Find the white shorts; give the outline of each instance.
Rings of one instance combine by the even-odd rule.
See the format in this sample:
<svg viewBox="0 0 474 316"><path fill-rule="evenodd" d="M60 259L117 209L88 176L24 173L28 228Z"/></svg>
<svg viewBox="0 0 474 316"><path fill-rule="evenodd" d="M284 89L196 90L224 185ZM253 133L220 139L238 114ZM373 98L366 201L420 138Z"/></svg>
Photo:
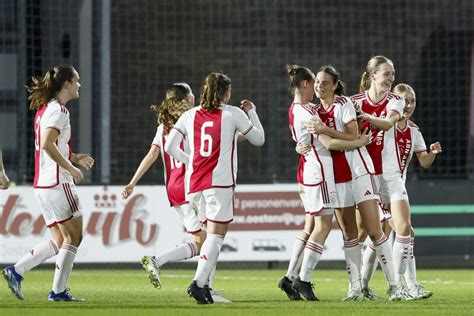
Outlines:
<svg viewBox="0 0 474 316"><path fill-rule="evenodd" d="M75 184L71 183L62 183L54 187L45 189L35 188L34 192L47 227L50 227L68 220L82 216L82 207L77 192Z"/></svg>
<svg viewBox="0 0 474 316"><path fill-rule="evenodd" d="M389 208L389 204L388 206L381 203L379 203L379 210L380 218L380 222L388 221L392 219L392 216Z"/></svg>
<svg viewBox="0 0 474 316"><path fill-rule="evenodd" d="M379 200L378 191L375 177L370 174L365 174L351 181L346 182L342 183L336 183L336 202L334 205L335 208L341 208L350 207L358 204L365 201L370 200Z"/></svg>
<svg viewBox="0 0 474 316"><path fill-rule="evenodd" d="M389 204L393 202L404 200L408 201L408 195L405 186L404 182L400 173L396 173L382 174L377 176L379 188L379 193L381 202L385 204Z"/></svg>
<svg viewBox="0 0 474 316"><path fill-rule="evenodd" d="M331 195L329 192L327 182L323 182L319 185L313 186L306 186L299 183L299 194L303 204L306 214L318 216L329 215L333 214L334 212L333 206L336 202L336 198L335 189L333 189Z"/></svg>
<svg viewBox="0 0 474 316"><path fill-rule="evenodd" d="M188 195L189 200L194 209L198 210L198 217L201 222L208 221L224 224L225 223L230 223L233 219L233 213L234 207L233 203L234 197L234 187L228 188L211 188L198 192L192 193ZM202 217L205 216L204 221Z"/></svg>
<svg viewBox="0 0 474 316"><path fill-rule="evenodd" d="M199 219L198 218L197 213L193 208L190 203L185 203L187 204L177 205L179 206L174 206L175 211L177 212L187 232L193 234L191 233L196 233L202 230L202 225Z"/></svg>

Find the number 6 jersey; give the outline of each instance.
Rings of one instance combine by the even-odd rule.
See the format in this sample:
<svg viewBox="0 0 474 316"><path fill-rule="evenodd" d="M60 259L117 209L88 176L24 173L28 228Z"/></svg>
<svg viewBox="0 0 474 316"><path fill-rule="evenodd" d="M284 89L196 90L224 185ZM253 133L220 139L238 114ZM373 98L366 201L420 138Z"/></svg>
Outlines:
<svg viewBox="0 0 474 316"><path fill-rule="evenodd" d="M242 110L236 107L229 105L222 105L211 113L198 106L189 110L183 114L173 127L188 141L190 150L189 161L186 172L186 190L187 194L205 190L211 188L227 188L235 186L235 170L237 166L236 147L236 133L241 132L244 136L253 129L254 115L259 124L257 113L253 110L249 111L249 115L252 119L252 123Z"/></svg>

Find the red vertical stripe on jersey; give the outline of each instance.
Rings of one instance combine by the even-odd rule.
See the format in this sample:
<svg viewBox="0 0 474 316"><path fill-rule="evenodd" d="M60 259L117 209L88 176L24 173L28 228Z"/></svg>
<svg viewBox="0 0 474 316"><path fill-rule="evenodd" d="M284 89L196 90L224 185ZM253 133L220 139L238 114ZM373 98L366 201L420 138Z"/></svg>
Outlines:
<svg viewBox="0 0 474 316"><path fill-rule="evenodd" d="M350 167L348 163L345 155L345 151L338 151L330 150L333 162L333 166L335 181L335 183L342 183L347 182L352 180L352 175ZM342 106L333 104L327 112L320 105L319 115L321 119L325 124L327 126L335 130L337 130L334 114L335 106Z"/></svg>
<svg viewBox="0 0 474 316"><path fill-rule="evenodd" d="M164 164L166 176L166 188L169 201L171 206L175 206L184 204L186 202L184 188L185 168L184 164L174 159L167 153L163 150L162 152L164 160ZM162 136L162 143L163 149L166 141L165 136ZM184 149L184 143L179 144L181 149Z"/></svg>
<svg viewBox="0 0 474 316"><path fill-rule="evenodd" d="M193 171L190 180L190 193L200 191L211 188L213 185L212 181L213 171L217 165L220 154L221 136L222 110L217 109L211 113L202 109L196 111L194 122L194 136Z"/></svg>
<svg viewBox="0 0 474 316"><path fill-rule="evenodd" d="M36 112L34 120L34 134L35 140L34 138L35 154L35 173L33 187L37 187L40 174L40 150L41 146L40 123L41 118L47 108L47 104L41 106Z"/></svg>
<svg viewBox="0 0 474 316"><path fill-rule="evenodd" d="M407 126L405 130L401 130L397 128L395 130L395 143L397 156L397 160L399 165L400 171L403 173L405 169L408 164L410 157L411 150L413 145L412 140L411 129Z"/></svg>
<svg viewBox="0 0 474 316"><path fill-rule="evenodd" d="M366 146L368 152L372 159L374 166L375 174L383 174L382 159L382 152L384 147L384 143L385 131L379 129L372 125L366 121L362 121L361 128L361 132L366 128L373 132L374 137L371 143ZM388 103L388 99L383 99L381 103L376 106L371 105L368 100L364 99L362 103L362 108L363 112L373 115L379 118L385 118L387 114L386 107Z"/></svg>

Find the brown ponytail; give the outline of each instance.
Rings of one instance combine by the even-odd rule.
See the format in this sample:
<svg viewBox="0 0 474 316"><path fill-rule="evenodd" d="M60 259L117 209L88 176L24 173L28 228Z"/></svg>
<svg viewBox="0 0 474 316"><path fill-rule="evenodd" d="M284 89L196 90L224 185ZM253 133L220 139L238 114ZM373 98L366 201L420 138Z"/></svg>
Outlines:
<svg viewBox="0 0 474 316"><path fill-rule="evenodd" d="M45 75L41 78L36 77L32 77L33 83L29 86L26 87L29 94L28 98L30 102L30 109L35 110L39 108L43 105L47 103L52 99L56 97L57 93L61 91L65 82L68 81L72 81L75 75L75 69L70 65L65 64L57 66L47 71Z"/></svg>
<svg viewBox="0 0 474 316"><path fill-rule="evenodd" d="M296 65L292 64L294 65L287 65L287 71L290 82L290 88L289 86L290 91L293 95L295 94L295 90L299 88L302 81L309 81L314 80L315 76L313 72L308 68L303 66Z"/></svg>
<svg viewBox="0 0 474 316"><path fill-rule="evenodd" d="M190 86L186 83L174 83L166 92L166 96L160 105L151 105L150 108L156 115L158 123L164 125L164 133L167 134L182 114L189 109L189 105L187 101L186 102L186 97L192 92Z"/></svg>
<svg viewBox="0 0 474 316"><path fill-rule="evenodd" d="M359 92L363 92L369 89L371 85L370 75L371 75L377 71L380 65L387 63L392 64L393 66L393 62L391 60L384 56L378 55L380 56L375 56L370 59L367 64L364 73L362 74L359 88Z"/></svg>
<svg viewBox="0 0 474 316"><path fill-rule="evenodd" d="M231 85L231 81L229 77L222 73L216 72L210 72L205 79L203 87L201 89L201 96L200 94L201 102L201 106L205 111L211 112L217 109L224 99L225 93L230 90Z"/></svg>

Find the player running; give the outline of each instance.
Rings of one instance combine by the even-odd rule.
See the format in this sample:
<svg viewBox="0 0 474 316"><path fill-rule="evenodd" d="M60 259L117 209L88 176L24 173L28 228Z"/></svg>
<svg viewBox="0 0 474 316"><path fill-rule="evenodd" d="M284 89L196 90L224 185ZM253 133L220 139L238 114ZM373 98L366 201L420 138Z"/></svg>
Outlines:
<svg viewBox="0 0 474 316"><path fill-rule="evenodd" d="M49 258L57 255L52 290L48 296L48 301L84 301L72 296L67 288L67 284L79 246L82 240L82 230L83 226L82 207L76 191L76 185L84 179L83 173L74 164L90 169L94 163L94 159L88 154L73 154L71 147L71 136L70 113L65 105L71 100L79 98L79 73L70 65L60 65L51 69L41 78L33 78L33 83L28 89L31 110L36 110L34 125L35 166L34 191L45 222L51 233L53 240L45 241L37 245L13 266L8 266L3 270L3 274L10 288L17 298L24 299L24 295L21 290L21 284L25 273Z"/></svg>
<svg viewBox="0 0 474 316"><path fill-rule="evenodd" d="M227 232L229 223L233 220L233 201L235 185L235 175L234 171L237 165L236 148L236 134L240 131L254 146L262 146L265 140L264 131L257 114L255 105L246 99L241 102L241 106L244 111L228 104L231 96L231 81L227 76L221 73L213 72L206 77L201 92L201 104L185 112L175 124L165 145L165 151L178 160L187 164L185 180L186 193L192 206L202 203L206 214L208 235L202 246L195 276L188 290L188 294L194 298L198 304L209 304L213 303L212 299L205 290L211 271L215 268L222 243ZM179 145L185 138L189 142L190 154L186 153Z"/></svg>
<svg viewBox="0 0 474 316"><path fill-rule="evenodd" d="M176 211L187 232L192 235L192 241L186 242L155 256L144 256L141 261L143 267L148 273L152 285L156 288L161 288L162 284L160 278L160 268L167 263L189 259L199 254L202 244L206 238L206 231L202 229L202 224L198 218L198 212L192 208L190 204L185 198L185 187L184 183L185 165L181 162L171 157L163 150L171 129L181 115L194 106L195 97L188 83L175 83L167 90L165 100L159 105L152 105L151 108L156 114L159 125L148 154L144 157L131 180L123 189L122 196L125 200L131 195L136 185L161 154L164 170L164 175L169 203ZM230 302L212 290L211 284L211 293L215 302ZM189 152L187 142L183 141L180 146Z"/></svg>

